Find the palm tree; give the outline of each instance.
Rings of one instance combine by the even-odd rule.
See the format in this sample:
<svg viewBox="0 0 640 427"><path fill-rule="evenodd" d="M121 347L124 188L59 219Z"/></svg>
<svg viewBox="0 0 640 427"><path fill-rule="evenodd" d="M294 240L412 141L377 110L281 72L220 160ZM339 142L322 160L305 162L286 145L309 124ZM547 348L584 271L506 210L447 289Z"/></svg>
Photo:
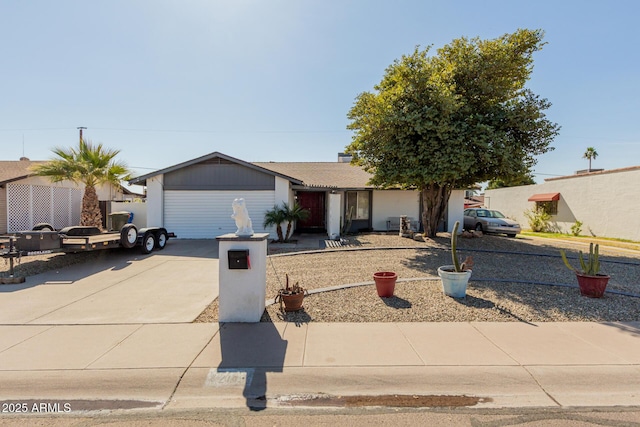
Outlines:
<svg viewBox="0 0 640 427"><path fill-rule="evenodd" d="M588 147L585 152L583 156L583 158L585 158L589 160L589 168L588 170L590 173L591 169L591 163L592 159L595 159L598 155L594 147Z"/></svg>
<svg viewBox="0 0 640 427"><path fill-rule="evenodd" d="M299 203L295 202L292 208L287 203L283 203L282 209L285 214L285 218L287 222L287 227L285 237L285 241L288 241L290 239L292 230L292 224L294 221L305 220L309 217L310 211L301 207Z"/></svg>
<svg viewBox="0 0 640 427"><path fill-rule="evenodd" d="M284 241L282 229L281 224L286 221L286 217L285 212L280 206L274 205L273 209L269 210L265 214L263 225L264 229L275 225L279 243Z"/></svg>
<svg viewBox="0 0 640 427"><path fill-rule="evenodd" d="M96 186L107 183L117 186L121 186L121 181L129 178L130 172L124 162L115 162L114 158L119 154L119 150L104 149L102 144L95 145L88 141L81 139L77 148L64 149L57 147L51 151L58 157L43 164L34 166L32 170L36 175L49 177L52 182L71 181L77 184L84 184L85 188L82 200L81 218L80 225L102 228L102 216L96 191Z"/></svg>

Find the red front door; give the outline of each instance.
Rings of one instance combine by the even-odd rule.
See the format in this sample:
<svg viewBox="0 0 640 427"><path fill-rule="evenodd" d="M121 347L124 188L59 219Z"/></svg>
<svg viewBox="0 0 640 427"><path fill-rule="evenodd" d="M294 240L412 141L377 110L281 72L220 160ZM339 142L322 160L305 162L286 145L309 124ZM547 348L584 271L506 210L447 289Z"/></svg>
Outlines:
<svg viewBox="0 0 640 427"><path fill-rule="evenodd" d="M310 214L307 220L303 221L298 221L296 229L299 231L321 231L325 230L325 192L297 192L297 201L302 208L309 210Z"/></svg>

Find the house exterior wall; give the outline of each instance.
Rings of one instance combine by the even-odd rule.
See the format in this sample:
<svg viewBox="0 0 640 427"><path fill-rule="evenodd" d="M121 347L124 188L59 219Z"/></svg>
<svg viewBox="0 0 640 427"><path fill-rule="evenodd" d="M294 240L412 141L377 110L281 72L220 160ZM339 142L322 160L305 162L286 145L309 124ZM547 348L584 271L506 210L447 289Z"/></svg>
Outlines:
<svg viewBox="0 0 640 427"><path fill-rule="evenodd" d="M279 177L275 177L275 204L280 205L283 203L287 203L289 206L293 206L294 201L294 197L293 192L289 181L285 179Z"/></svg>
<svg viewBox="0 0 640 427"><path fill-rule="evenodd" d="M402 215L406 215L418 224L420 220L420 213L419 192L412 190L373 190L372 227L374 231L387 231L387 221L393 217L398 218Z"/></svg>
<svg viewBox="0 0 640 427"><path fill-rule="evenodd" d="M535 207L535 203L526 200L534 194L543 193L560 193L558 204L558 214L552 217L552 222L561 232L568 232L577 219L582 222L582 234L625 239L640 241L640 216L637 211L640 206L637 200L637 184L640 180L640 168L632 168L628 170L614 171L549 180L541 184L485 191L485 204L488 208L500 210L506 215L518 221L524 229L530 227L524 212Z"/></svg>
<svg viewBox="0 0 640 427"><path fill-rule="evenodd" d="M131 212L134 214L132 223L139 229L147 227L147 203L142 202L111 201L111 212L117 212L126 211ZM111 223L109 220L107 223L110 227Z"/></svg>
<svg viewBox="0 0 640 427"><path fill-rule="evenodd" d="M461 229L464 222L464 206L465 190L453 190L450 196L447 212L447 220L446 224L448 232L452 232L456 221L459 221L461 225L460 228Z"/></svg>
<svg viewBox="0 0 640 427"><path fill-rule="evenodd" d="M164 175L159 175L147 180L147 197L146 201L147 209L147 227L164 227L164 196L163 179Z"/></svg>
<svg viewBox="0 0 640 427"><path fill-rule="evenodd" d="M104 201L120 201L124 200L124 195L121 189L117 188L110 184L104 184L96 188L96 192L99 200Z"/></svg>

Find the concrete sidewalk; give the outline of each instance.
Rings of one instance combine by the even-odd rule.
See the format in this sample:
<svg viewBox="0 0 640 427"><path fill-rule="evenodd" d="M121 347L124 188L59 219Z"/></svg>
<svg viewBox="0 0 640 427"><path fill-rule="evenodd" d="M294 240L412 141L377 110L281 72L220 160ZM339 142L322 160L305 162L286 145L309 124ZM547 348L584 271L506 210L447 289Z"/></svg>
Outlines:
<svg viewBox="0 0 640 427"><path fill-rule="evenodd" d="M203 408L214 407L269 407L319 404L318 396L399 395L435 396L439 395L476 397L477 408L531 407L640 406L640 322L622 323L475 323L314 323L299 325L283 323L217 324L20 325L0 325L0 402L43 401L71 404L71 410L123 407Z"/></svg>
<svg viewBox="0 0 640 427"><path fill-rule="evenodd" d="M47 409L69 407L72 411L126 408L256 408L286 406L344 405L338 396L374 396L389 395L469 397L464 405L479 408L629 406L640 407L640 322L620 323L353 323L296 323L218 324L191 323L218 294L218 247L211 241L176 241L149 256L129 252L111 253L97 261L29 277L25 284L0 287L0 404L44 404ZM309 247L321 244L315 235L298 242Z"/></svg>

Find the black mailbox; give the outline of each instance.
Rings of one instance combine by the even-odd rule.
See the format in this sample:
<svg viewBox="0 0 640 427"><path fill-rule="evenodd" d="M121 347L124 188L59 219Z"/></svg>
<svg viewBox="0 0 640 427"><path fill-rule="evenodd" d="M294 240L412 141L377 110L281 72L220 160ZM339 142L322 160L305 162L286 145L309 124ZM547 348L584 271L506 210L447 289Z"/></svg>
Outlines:
<svg viewBox="0 0 640 427"><path fill-rule="evenodd" d="M228 250L228 261L229 269L249 269L250 267L249 254L249 250Z"/></svg>

